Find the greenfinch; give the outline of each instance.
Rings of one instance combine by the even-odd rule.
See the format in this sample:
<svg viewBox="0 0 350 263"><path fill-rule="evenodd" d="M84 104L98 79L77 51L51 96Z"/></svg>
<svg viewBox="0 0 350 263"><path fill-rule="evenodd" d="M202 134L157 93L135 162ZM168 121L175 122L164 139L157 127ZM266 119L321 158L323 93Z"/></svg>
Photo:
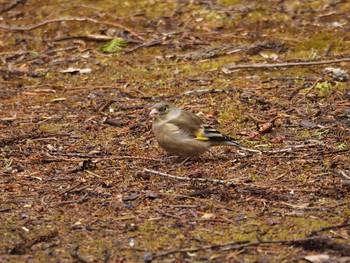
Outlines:
<svg viewBox="0 0 350 263"><path fill-rule="evenodd" d="M204 153L214 146L235 146L240 148L244 148L232 138L221 133L208 125L203 124L200 118L194 114L188 111L180 109L168 102L161 102L152 106L149 115L153 120L152 123L152 129L155 135L155 137L160 147L170 154L182 157L194 157Z"/></svg>

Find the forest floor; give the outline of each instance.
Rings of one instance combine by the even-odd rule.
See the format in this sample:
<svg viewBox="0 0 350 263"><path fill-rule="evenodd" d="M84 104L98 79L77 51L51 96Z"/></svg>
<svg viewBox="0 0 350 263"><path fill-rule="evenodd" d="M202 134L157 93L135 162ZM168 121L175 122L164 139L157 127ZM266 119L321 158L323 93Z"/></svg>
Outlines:
<svg viewBox="0 0 350 263"><path fill-rule="evenodd" d="M350 2L341 0L289 1L249 1L245 0L191 1L52 1L13 0L0 3L0 221L0 262L350 262L350 89L349 82L350 54ZM218 147L183 164L180 160L169 158L155 140L148 115L150 106L160 101L167 101L197 114L204 121L248 147L262 151L255 153L231 147Z"/></svg>

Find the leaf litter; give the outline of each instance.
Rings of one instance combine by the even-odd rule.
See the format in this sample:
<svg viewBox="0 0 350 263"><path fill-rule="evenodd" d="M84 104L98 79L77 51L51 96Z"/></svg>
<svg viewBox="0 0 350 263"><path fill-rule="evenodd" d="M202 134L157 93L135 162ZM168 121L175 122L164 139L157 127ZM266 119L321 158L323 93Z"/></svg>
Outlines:
<svg viewBox="0 0 350 263"><path fill-rule="evenodd" d="M81 3L46 1L12 1L1 7L0 129L1 160L0 177L1 259L5 261L25 261L42 262L54 258L64 262L196 262L201 261L226 262L255 261L278 262L302 261L321 262L345 262L349 256L349 182L350 93L348 80L349 62L346 11L350 11L350 5L345 1L283 2L266 4L246 1L171 1L159 2L141 1ZM181 160L167 156L158 146L151 131L148 108L160 100L169 101L198 114L204 120L257 152L231 148L215 148L209 153L181 165ZM108 49L108 53L100 52L102 46Z"/></svg>

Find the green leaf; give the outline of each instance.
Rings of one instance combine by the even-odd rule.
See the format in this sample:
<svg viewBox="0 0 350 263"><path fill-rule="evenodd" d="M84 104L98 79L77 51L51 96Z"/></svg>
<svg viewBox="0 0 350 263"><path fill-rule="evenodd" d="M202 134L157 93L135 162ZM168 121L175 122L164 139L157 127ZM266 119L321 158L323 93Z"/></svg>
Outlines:
<svg viewBox="0 0 350 263"><path fill-rule="evenodd" d="M107 53L117 53L121 51L126 45L127 43L128 42L121 38L115 38L113 39L104 45L100 47L100 51Z"/></svg>

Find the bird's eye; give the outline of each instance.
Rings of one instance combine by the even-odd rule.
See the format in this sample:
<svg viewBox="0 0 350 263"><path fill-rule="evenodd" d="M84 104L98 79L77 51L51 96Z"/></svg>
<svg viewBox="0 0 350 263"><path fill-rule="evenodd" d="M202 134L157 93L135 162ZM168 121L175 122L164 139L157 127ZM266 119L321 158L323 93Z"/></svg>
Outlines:
<svg viewBox="0 0 350 263"><path fill-rule="evenodd" d="M166 105L160 108L161 113L162 112L166 111L168 108L168 106Z"/></svg>

